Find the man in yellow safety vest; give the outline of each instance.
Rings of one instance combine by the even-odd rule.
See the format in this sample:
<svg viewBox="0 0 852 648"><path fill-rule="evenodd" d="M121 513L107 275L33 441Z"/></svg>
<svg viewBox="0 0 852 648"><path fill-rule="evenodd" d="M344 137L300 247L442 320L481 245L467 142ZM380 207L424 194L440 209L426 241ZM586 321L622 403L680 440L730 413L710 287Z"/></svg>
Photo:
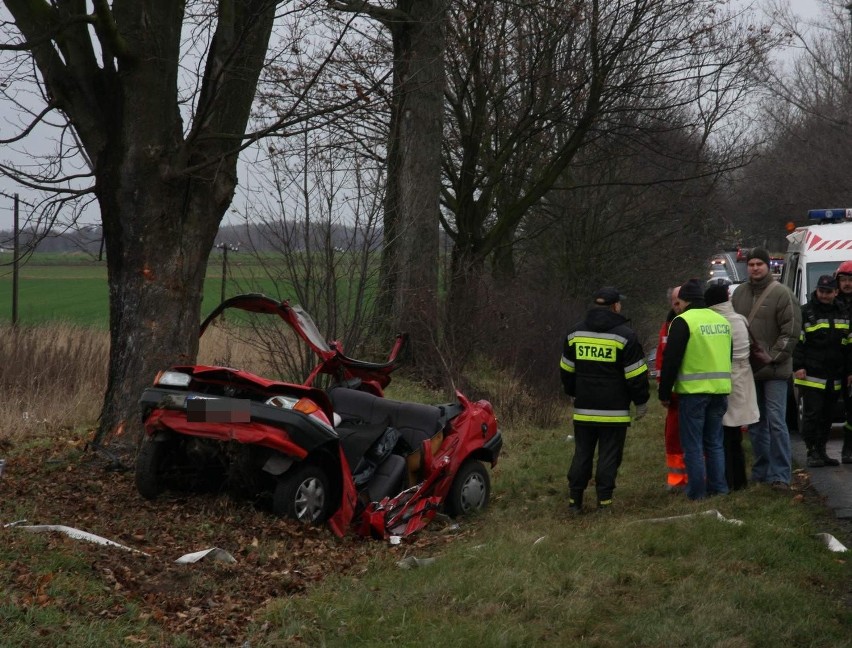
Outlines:
<svg viewBox="0 0 852 648"><path fill-rule="evenodd" d="M709 495L728 493L725 471L722 419L727 409L727 396L731 391L732 345L731 327L727 318L705 307L703 282L692 278L680 287L679 299L686 304L681 313L673 319L669 329L666 352L660 376L659 397L662 404L668 407L672 392L677 394L681 443L688 477L686 496L691 499L702 499Z"/></svg>

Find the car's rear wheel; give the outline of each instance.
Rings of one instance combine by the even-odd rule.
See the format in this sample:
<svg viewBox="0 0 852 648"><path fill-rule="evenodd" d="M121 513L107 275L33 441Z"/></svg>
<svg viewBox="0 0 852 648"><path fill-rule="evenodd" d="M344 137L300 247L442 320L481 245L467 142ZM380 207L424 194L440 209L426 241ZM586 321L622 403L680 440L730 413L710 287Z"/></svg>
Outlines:
<svg viewBox="0 0 852 648"><path fill-rule="evenodd" d="M486 467L480 461L469 459L460 468L454 480L444 505L446 513L453 517L472 514L482 511L487 507L490 496L490 478Z"/></svg>
<svg viewBox="0 0 852 648"><path fill-rule="evenodd" d="M144 499L156 499L165 489L169 467L173 465L177 444L173 439L156 440L151 438L146 438L141 445L136 459L135 480L137 490Z"/></svg>
<svg viewBox="0 0 852 648"><path fill-rule="evenodd" d="M320 524L330 517L333 500L332 482L326 470L320 465L308 463L295 466L280 477L273 496L273 509L276 514L288 517L308 523Z"/></svg>

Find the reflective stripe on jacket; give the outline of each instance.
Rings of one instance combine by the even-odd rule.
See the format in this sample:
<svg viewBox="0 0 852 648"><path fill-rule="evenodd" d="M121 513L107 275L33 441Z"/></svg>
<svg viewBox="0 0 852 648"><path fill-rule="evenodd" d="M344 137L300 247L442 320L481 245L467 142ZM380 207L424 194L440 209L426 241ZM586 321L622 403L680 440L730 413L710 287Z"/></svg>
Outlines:
<svg viewBox="0 0 852 648"><path fill-rule="evenodd" d="M808 303L801 307L802 324L798 342L793 353L792 365L794 372L802 369L806 371L807 377L803 379L794 379L794 384L817 389L825 389L825 379L840 379L850 371L850 352L852 345L849 336L850 328L849 313L844 304L837 299L827 304L820 302L814 291Z"/></svg>
<svg viewBox="0 0 852 648"><path fill-rule="evenodd" d="M578 422L585 423L620 424L625 424L630 423L631 419L629 410L599 410L578 408L574 408L574 420Z"/></svg>
<svg viewBox="0 0 852 648"><path fill-rule="evenodd" d="M794 384L798 386L824 390L827 388L828 380L824 378L814 377L816 376L806 375L805 378L794 378ZM841 387L840 383L834 380L832 390L835 391L840 391Z"/></svg>

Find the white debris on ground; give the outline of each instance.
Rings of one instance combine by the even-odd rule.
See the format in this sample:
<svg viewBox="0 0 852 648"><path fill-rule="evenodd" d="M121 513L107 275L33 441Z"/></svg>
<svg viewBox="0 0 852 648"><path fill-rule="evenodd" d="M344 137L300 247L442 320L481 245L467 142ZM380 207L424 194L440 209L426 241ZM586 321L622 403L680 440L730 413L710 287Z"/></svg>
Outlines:
<svg viewBox="0 0 852 648"><path fill-rule="evenodd" d="M73 539L82 540L106 546L116 547L129 552L139 553L146 556L151 555L146 553L91 533L63 525L23 525L13 523L13 528L20 529L32 532L40 532L53 531L62 533ZM11 525L4 525L4 527Z"/></svg>
<svg viewBox="0 0 852 648"><path fill-rule="evenodd" d="M27 520L23 519L2 525L2 528L11 528L25 530L31 532L47 532L52 531L61 533L73 539L86 541L105 546L113 547L150 557L150 554L85 531L63 525L26 525ZM205 559L228 563L237 563L236 559L224 549L214 547L186 554L175 560L176 563L185 564L192 564Z"/></svg>
<svg viewBox="0 0 852 648"><path fill-rule="evenodd" d="M236 559L228 552L220 548L213 547L208 549L186 554L175 560L176 563L187 564L194 563L206 558L211 560L228 563L237 563Z"/></svg>
<svg viewBox="0 0 852 648"><path fill-rule="evenodd" d="M819 533L814 535L814 536L822 541L830 551L840 553L846 552L849 550L832 535L827 533Z"/></svg>
<svg viewBox="0 0 852 648"><path fill-rule="evenodd" d="M661 518L654 518L634 521L633 523L656 523L673 521L699 517L712 517L720 521L736 525L741 525L744 523L740 520L734 519L729 519L724 516L716 509L711 509L703 512L678 516L665 517Z"/></svg>

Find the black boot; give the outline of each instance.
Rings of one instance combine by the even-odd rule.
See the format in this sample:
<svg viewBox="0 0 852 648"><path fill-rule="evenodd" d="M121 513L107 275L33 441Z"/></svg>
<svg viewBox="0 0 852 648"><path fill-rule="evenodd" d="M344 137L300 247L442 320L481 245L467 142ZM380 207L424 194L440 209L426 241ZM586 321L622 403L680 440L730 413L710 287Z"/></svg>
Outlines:
<svg viewBox="0 0 852 648"><path fill-rule="evenodd" d="M824 460L819 452L816 448L809 448L807 455L807 467L823 467L826 465Z"/></svg>
<svg viewBox="0 0 852 648"><path fill-rule="evenodd" d="M825 466L837 466L841 464L838 460L828 456L826 453L826 449L825 445L818 446L818 451L819 455L823 462Z"/></svg>
<svg viewBox="0 0 852 648"><path fill-rule="evenodd" d="M569 502L568 511L569 515L578 515L582 513L583 509L583 491L573 492L569 494Z"/></svg>
<svg viewBox="0 0 852 648"><path fill-rule="evenodd" d="M852 432L848 429L844 428L844 439L841 454L841 461L845 464L852 464Z"/></svg>

